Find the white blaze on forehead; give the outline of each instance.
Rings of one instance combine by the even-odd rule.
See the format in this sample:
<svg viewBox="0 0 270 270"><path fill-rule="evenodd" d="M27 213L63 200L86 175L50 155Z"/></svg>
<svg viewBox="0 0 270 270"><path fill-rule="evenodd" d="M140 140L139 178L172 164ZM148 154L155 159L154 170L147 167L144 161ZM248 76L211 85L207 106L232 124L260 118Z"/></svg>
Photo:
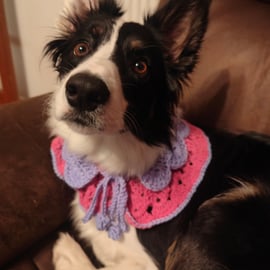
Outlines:
<svg viewBox="0 0 270 270"><path fill-rule="evenodd" d="M71 72L71 75L80 72L86 71L92 74L97 76L103 80L108 84L110 81L115 80L116 72L118 75L118 70L115 64L111 59L114 52L120 29L124 23L123 19L119 19L114 26L112 34L110 38L102 44L100 46L96 52L84 61L76 68ZM106 85L109 87L110 89L110 85Z"/></svg>
<svg viewBox="0 0 270 270"><path fill-rule="evenodd" d="M149 14L153 14L157 9L160 0L116 0L116 1L122 8L124 12L124 17L127 21L131 21L141 23L143 23L145 16Z"/></svg>

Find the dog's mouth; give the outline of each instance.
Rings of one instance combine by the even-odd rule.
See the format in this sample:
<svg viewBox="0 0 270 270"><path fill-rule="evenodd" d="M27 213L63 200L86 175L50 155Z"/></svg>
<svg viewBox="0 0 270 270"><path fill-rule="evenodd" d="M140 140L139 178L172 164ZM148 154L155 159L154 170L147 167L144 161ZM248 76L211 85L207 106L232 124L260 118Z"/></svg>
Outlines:
<svg viewBox="0 0 270 270"><path fill-rule="evenodd" d="M100 132L104 130L105 126L103 116L103 109L99 106L96 110L92 111L82 111L72 110L64 114L61 120L66 122L71 128L78 130L79 128L80 132L82 129L95 130Z"/></svg>
<svg viewBox="0 0 270 270"><path fill-rule="evenodd" d="M101 105L94 111L88 112L90 111L83 111L71 110L63 115L60 120L66 122L71 129L79 133L85 134L102 133L116 133L121 134L126 133L129 129L125 126L114 131L106 125L105 114L104 110Z"/></svg>

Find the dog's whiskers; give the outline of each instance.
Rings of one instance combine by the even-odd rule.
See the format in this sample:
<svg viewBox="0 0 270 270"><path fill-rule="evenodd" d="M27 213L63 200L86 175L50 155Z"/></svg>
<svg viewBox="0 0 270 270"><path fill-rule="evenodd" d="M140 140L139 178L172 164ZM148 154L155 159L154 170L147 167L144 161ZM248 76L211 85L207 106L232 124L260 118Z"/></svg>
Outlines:
<svg viewBox="0 0 270 270"><path fill-rule="evenodd" d="M125 116L127 126L131 126L129 127L135 130L134 131L138 136L142 135L141 129L139 124L138 121L137 121L135 116L130 112L126 111L124 115L124 118Z"/></svg>

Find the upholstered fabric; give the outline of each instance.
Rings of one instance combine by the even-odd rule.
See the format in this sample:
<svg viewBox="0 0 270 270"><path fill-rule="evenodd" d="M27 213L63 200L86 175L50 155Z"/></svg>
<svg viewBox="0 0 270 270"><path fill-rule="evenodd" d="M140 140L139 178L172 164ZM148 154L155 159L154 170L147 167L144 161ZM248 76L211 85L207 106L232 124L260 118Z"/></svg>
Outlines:
<svg viewBox="0 0 270 270"><path fill-rule="evenodd" d="M210 21L209 26L201 52L200 62L191 77L191 82L189 86L184 92L184 103L186 116L193 122L202 123L211 126L237 131L248 131L252 130L265 133L270 133L270 48L270 37L269 33L270 25L270 1L248 0L213 0L210 15Z"/></svg>
<svg viewBox="0 0 270 270"><path fill-rule="evenodd" d="M51 167L49 148L49 136L44 124L44 97L33 99L0 107L0 214L0 268L9 261L15 259L18 254L22 254L27 250L56 230L63 222L67 218L68 204L70 197L70 192L65 185L57 181Z"/></svg>

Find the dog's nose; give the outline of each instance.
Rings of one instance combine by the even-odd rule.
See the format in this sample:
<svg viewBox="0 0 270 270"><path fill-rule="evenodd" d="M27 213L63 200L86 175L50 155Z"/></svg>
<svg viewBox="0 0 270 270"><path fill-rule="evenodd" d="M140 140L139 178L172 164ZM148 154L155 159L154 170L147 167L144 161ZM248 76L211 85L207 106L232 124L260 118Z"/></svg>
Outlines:
<svg viewBox="0 0 270 270"><path fill-rule="evenodd" d="M79 73L70 77L66 84L66 97L69 105L77 109L87 111L93 111L100 105L104 105L108 101L110 94L108 88L104 82L100 79L93 75L85 73Z"/></svg>

